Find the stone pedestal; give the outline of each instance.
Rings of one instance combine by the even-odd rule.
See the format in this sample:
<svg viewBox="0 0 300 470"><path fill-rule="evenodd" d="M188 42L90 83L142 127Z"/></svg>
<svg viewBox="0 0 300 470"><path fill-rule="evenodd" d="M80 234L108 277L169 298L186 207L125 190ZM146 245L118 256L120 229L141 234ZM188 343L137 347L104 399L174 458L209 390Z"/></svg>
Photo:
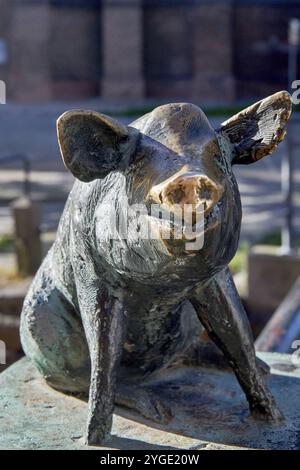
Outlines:
<svg viewBox="0 0 300 470"><path fill-rule="evenodd" d="M257 246L252 248L248 258L248 297L247 304L251 313L255 317L254 322L262 328L281 303L290 290L300 274L300 255L296 253L291 255L281 255L279 247L267 246Z"/></svg>
<svg viewBox="0 0 300 470"><path fill-rule="evenodd" d="M102 18L103 40L103 74L101 96L105 99L139 100L144 97L143 60L143 39L142 0L123 0L123 2L116 0L105 0L103 3Z"/></svg>
<svg viewBox="0 0 300 470"><path fill-rule="evenodd" d="M289 449L294 450L300 448L300 411L299 407L300 385L300 366L294 365L290 355L263 353L258 355L272 367L272 374L269 379L269 385L286 419L282 425L276 426L256 421L249 417L247 402L232 373L208 368L183 368L179 370L166 372L164 380L159 388L160 397L171 405L175 416L167 426L158 426L125 409L117 408L114 417L112 436L104 449L161 450L192 449L196 450L249 448L264 449ZM87 405L84 401L58 393L47 386L27 359L22 359L0 375L0 449L84 449L83 437L87 413Z"/></svg>

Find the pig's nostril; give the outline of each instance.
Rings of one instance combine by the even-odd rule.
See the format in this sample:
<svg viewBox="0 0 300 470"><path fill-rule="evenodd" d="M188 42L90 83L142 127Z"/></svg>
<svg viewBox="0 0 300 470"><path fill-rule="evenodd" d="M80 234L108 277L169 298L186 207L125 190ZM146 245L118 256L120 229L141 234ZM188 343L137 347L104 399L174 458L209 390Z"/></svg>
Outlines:
<svg viewBox="0 0 300 470"><path fill-rule="evenodd" d="M197 195L199 203L202 205L204 211L206 211L213 203L213 195L210 191L206 189L204 190L200 188L198 188Z"/></svg>
<svg viewBox="0 0 300 470"><path fill-rule="evenodd" d="M171 204L180 204L184 198L185 197L185 193L183 189L181 188L176 188L174 189L166 192L165 197Z"/></svg>
<svg viewBox="0 0 300 470"><path fill-rule="evenodd" d="M199 201L203 206L204 210L206 210L214 206L214 204L218 201L220 196L220 192L216 185L210 181L208 180L204 180L204 182L201 178L198 183L197 192L198 199Z"/></svg>
<svg viewBox="0 0 300 470"><path fill-rule="evenodd" d="M210 200L212 199L212 192L207 189L208 188L203 188L199 187L197 193L197 195L199 199Z"/></svg>

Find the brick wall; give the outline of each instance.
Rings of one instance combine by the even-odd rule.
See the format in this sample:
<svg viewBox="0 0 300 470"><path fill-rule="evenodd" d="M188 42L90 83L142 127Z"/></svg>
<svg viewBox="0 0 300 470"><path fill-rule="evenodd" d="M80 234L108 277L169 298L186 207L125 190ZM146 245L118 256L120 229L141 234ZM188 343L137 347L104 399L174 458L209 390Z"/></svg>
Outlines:
<svg viewBox="0 0 300 470"><path fill-rule="evenodd" d="M232 6L230 2L188 2L184 5L178 2L175 7L168 2L155 3L149 2L144 14L145 36L145 47L144 64L147 83L147 95L152 96L172 96L199 101L219 100L224 101L230 101L234 95L234 81L232 75Z"/></svg>
<svg viewBox="0 0 300 470"><path fill-rule="evenodd" d="M142 64L143 50L143 31L142 0L133 0L121 2L117 0L105 0L103 3L102 15L103 41L103 69L102 88L101 93L104 98L122 100L139 99L144 97L144 81Z"/></svg>
<svg viewBox="0 0 300 470"><path fill-rule="evenodd" d="M144 15L144 72L146 80L146 93L148 96L163 97L186 97L190 95L190 85L194 73L193 54L193 20L192 15L193 11L187 7L178 6L178 8L168 7L150 6L145 8Z"/></svg>
<svg viewBox="0 0 300 470"><path fill-rule="evenodd" d="M295 0L71 0L0 0L0 36L8 39L9 63L5 66L0 66L0 79L5 79L7 83L8 98L14 101L38 101L68 98L72 99L98 95L110 99L138 100L145 97L170 99L174 98L187 99L199 102L207 101L222 102L261 96L287 86L287 46L286 41L288 20L292 17L300 17L300 2Z"/></svg>
<svg viewBox="0 0 300 470"><path fill-rule="evenodd" d="M295 17L300 18L300 2L283 2L274 2L274 6L267 2L243 2L235 8L234 23L234 73L237 78L237 96L241 98L250 98L254 96L265 96L288 86L287 79L288 58L287 43L287 32L289 19ZM298 73L300 77L300 53L299 56L299 68Z"/></svg>
<svg viewBox="0 0 300 470"><path fill-rule="evenodd" d="M7 90L8 98L14 101L20 102L27 101L42 101L51 99L50 71L49 64L49 46L50 24L50 7L47 2L25 2L15 2L12 12L9 41L10 41L9 73L7 81Z"/></svg>
<svg viewBox="0 0 300 470"><path fill-rule="evenodd" d="M193 96L194 100L212 100L220 102L227 102L233 100L235 95L233 72L232 12L233 14L231 2L214 2L211 4L197 5L193 16L194 20L194 54L195 72L193 82Z"/></svg>
<svg viewBox="0 0 300 470"><path fill-rule="evenodd" d="M12 101L21 102L38 102L56 99L80 98L98 95L101 72L101 54L102 50L101 35L101 21L100 0L9 0L9 5L4 0L0 0L0 7L5 5L10 21L4 20L1 8L0 36L6 34L9 45L9 62L6 68L6 76L8 98ZM0 67L0 80L2 75Z"/></svg>
<svg viewBox="0 0 300 470"><path fill-rule="evenodd" d="M101 24L99 11L94 8L84 9L80 7L70 8L65 6L51 8L51 23L49 43L49 53L50 69L52 88L52 94L57 98L77 98L89 96L95 96L99 94L99 90L101 73Z"/></svg>

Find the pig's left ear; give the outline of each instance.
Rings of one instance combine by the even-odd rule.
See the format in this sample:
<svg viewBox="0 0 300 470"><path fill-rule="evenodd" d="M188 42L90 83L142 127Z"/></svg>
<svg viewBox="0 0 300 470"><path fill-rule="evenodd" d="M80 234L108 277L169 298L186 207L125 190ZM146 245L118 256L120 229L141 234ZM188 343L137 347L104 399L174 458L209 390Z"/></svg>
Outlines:
<svg viewBox="0 0 300 470"><path fill-rule="evenodd" d="M139 133L136 129L122 125L107 116L91 111L68 111L61 116L57 122L57 130L60 149L65 166L72 172L75 177L84 182L88 182L98 178L103 178L110 172L126 168L136 148Z"/></svg>
<svg viewBox="0 0 300 470"><path fill-rule="evenodd" d="M291 113L292 104L290 94L285 91L281 91L247 108L223 123L217 131L217 135L221 147L226 148L226 153L231 153L232 157L232 164L249 164L254 162L273 152L279 143L284 139L286 131L286 125Z"/></svg>

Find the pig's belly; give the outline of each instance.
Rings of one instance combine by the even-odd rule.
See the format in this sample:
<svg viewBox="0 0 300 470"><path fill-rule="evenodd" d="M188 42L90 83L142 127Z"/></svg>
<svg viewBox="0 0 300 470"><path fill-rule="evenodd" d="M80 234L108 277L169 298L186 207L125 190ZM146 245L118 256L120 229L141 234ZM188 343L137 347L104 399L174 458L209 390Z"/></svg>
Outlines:
<svg viewBox="0 0 300 470"><path fill-rule="evenodd" d="M135 301L127 310L127 333L123 351L122 364L128 366L139 369L144 373L151 372L167 364L191 344L192 340L200 331L200 325L189 302L183 302L179 299L170 300L150 301L146 294L139 304Z"/></svg>

